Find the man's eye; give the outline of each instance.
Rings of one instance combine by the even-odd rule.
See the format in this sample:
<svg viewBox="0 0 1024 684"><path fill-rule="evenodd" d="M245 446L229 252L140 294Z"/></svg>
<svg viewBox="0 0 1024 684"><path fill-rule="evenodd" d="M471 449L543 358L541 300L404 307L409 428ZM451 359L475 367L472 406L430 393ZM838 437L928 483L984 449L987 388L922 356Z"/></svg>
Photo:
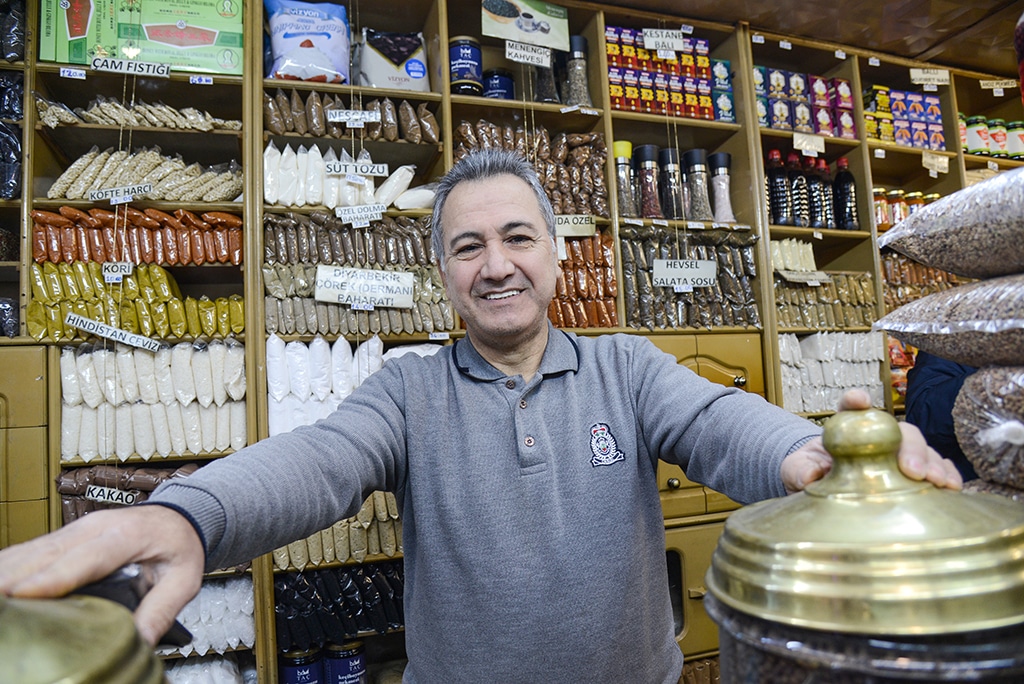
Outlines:
<svg viewBox="0 0 1024 684"><path fill-rule="evenodd" d="M511 235L507 240L510 244L517 245L526 245L531 243L534 241L532 237L524 235Z"/></svg>
<svg viewBox="0 0 1024 684"><path fill-rule="evenodd" d="M466 258L473 255L480 249L480 245L474 244L468 244L454 248L453 255L458 258Z"/></svg>

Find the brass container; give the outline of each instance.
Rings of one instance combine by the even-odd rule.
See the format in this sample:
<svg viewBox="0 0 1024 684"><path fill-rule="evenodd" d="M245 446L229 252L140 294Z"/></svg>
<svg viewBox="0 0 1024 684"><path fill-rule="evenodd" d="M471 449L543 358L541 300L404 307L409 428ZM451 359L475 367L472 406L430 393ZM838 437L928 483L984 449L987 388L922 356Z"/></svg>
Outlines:
<svg viewBox="0 0 1024 684"><path fill-rule="evenodd" d="M928 680L963 681L1024 681L1024 506L1001 497L956 492L909 479L899 471L895 457L902 437L896 421L886 412L871 410L842 412L826 422L823 440L834 461L830 474L801 493L748 506L730 515L706 576L710 596L705 607L720 626L723 682L841 681L846 682ZM833 673L823 679L805 679L821 667Z"/></svg>
<svg viewBox="0 0 1024 684"><path fill-rule="evenodd" d="M62 599L13 599L0 595L0 681L23 684L158 684L164 681L162 665L150 647L139 636L128 610L112 601L88 596L74 596Z"/></svg>

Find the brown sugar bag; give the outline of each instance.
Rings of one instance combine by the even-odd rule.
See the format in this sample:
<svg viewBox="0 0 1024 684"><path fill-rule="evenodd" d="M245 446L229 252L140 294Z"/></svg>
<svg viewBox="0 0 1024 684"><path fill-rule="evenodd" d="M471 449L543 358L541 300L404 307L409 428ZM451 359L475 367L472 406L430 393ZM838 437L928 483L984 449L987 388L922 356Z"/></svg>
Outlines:
<svg viewBox="0 0 1024 684"><path fill-rule="evenodd" d="M422 130L415 111L410 103L406 100L402 100L398 109L398 122L400 137L407 142L415 144L419 144L422 140Z"/></svg>
<svg viewBox="0 0 1024 684"><path fill-rule="evenodd" d="M287 130L282 116L276 100L266 92L263 96L263 106L264 128L272 133L279 135L284 134Z"/></svg>
<svg viewBox="0 0 1024 684"><path fill-rule="evenodd" d="M440 143L440 135L439 126L434 115L428 108L426 103L421 103L416 110L422 134L423 141L427 143L436 144Z"/></svg>
<svg viewBox="0 0 1024 684"><path fill-rule="evenodd" d="M396 142L399 138L399 133L398 114L397 109L393 101L389 98L384 98L380 104L382 132L383 138L390 142Z"/></svg>
<svg viewBox="0 0 1024 684"><path fill-rule="evenodd" d="M302 99L297 90L292 89L290 99L290 106L293 126L296 133L305 134L308 132L308 124L306 116L306 108L305 103Z"/></svg>
<svg viewBox="0 0 1024 684"><path fill-rule="evenodd" d="M325 135L326 131L326 123L323 105L320 96L316 91L312 91L308 97L305 103L307 128L312 135L319 137Z"/></svg>
<svg viewBox="0 0 1024 684"><path fill-rule="evenodd" d="M285 132L290 132L295 130L293 120L291 106L289 97L281 88L276 89L274 98L284 126Z"/></svg>

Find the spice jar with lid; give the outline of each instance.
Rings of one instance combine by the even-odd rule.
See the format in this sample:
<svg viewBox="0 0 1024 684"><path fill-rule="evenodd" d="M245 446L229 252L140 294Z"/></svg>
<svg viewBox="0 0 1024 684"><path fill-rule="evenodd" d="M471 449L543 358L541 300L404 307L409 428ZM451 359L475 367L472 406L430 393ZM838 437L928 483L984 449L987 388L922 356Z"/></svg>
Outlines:
<svg viewBox="0 0 1024 684"><path fill-rule="evenodd" d="M482 55L479 41L470 36L462 35L452 37L449 42L450 86L452 94L473 95L481 95L483 91L482 84Z"/></svg>
<svg viewBox="0 0 1024 684"><path fill-rule="evenodd" d="M875 222L877 230L881 232L888 230L891 226L890 212L887 197L887 191L883 188L873 188L873 201Z"/></svg>
<svg viewBox="0 0 1024 684"><path fill-rule="evenodd" d="M659 170L657 161L658 149L657 145L648 145L635 146L633 153L634 169L638 179L639 191L639 206L641 218L665 218L660 208L659 187Z"/></svg>
<svg viewBox="0 0 1024 684"><path fill-rule="evenodd" d="M512 72L506 69L497 68L487 70L483 74L483 96L488 98L501 99L515 99L515 84Z"/></svg>
<svg viewBox="0 0 1024 684"><path fill-rule="evenodd" d="M570 48L569 57L566 66L566 91L564 95L564 104L571 106L584 106L589 107L592 103L589 91L587 63L587 41L584 36L574 35L570 37Z"/></svg>
<svg viewBox="0 0 1024 684"><path fill-rule="evenodd" d="M706 150L699 148L694 148L684 153L683 160L690 192L690 204L687 218L696 221L714 221L714 215L710 203L709 179Z"/></svg>
<svg viewBox="0 0 1024 684"><path fill-rule="evenodd" d="M1007 144L1007 130L1005 120L1001 119L988 119L989 139L989 147L990 155L996 157L1008 157Z"/></svg>
<svg viewBox="0 0 1024 684"><path fill-rule="evenodd" d="M711 182L714 205L714 220L718 222L731 223L736 221L731 202L730 176L731 160L731 154L724 152L719 152L708 155L708 164L711 175Z"/></svg>
<svg viewBox="0 0 1024 684"><path fill-rule="evenodd" d="M1007 156L1014 159L1019 159L1024 158L1024 121L1012 121L1007 124Z"/></svg>
<svg viewBox="0 0 1024 684"><path fill-rule="evenodd" d="M979 682L1007 684L1024 680L1024 507L1009 498L989 494L957 492L905 477L895 461L902 435L894 418L883 410L842 411L827 421L822 439L834 462L828 475L798 494L749 505L729 515L704 582L710 592L702 603L719 628L721 680L724 684L793 684L816 681L849 684L896 684L900 682Z"/></svg>
<svg viewBox="0 0 1024 684"><path fill-rule="evenodd" d="M966 145L965 152L971 154L984 155L988 155L990 151L990 144L988 124L987 120L985 116L973 116L966 119Z"/></svg>
<svg viewBox="0 0 1024 684"><path fill-rule="evenodd" d="M930 204L935 201L941 198L940 193L931 193L924 195L923 199L925 204L925 205Z"/></svg>
<svg viewBox="0 0 1024 684"><path fill-rule="evenodd" d="M615 162L618 215L622 217L639 217L640 215L634 191L634 183L632 163L633 147L631 141L613 141L613 153Z"/></svg>
<svg viewBox="0 0 1024 684"><path fill-rule="evenodd" d="M553 67L550 62L547 66L531 66L534 88L533 94L533 101L541 103L560 103L560 100Z"/></svg>
<svg viewBox="0 0 1024 684"><path fill-rule="evenodd" d="M659 191L661 208L665 219L686 219L686 206L684 202L684 192L678 150L674 148L663 148L658 151L659 173Z"/></svg>
<svg viewBox="0 0 1024 684"><path fill-rule="evenodd" d="M905 219L906 219L909 213L905 197L905 192L901 189L894 189L887 193L891 225L895 226Z"/></svg>
<svg viewBox="0 0 1024 684"><path fill-rule="evenodd" d="M920 210L925 205L923 192L911 192L905 194L905 202L907 209L907 215L909 216Z"/></svg>

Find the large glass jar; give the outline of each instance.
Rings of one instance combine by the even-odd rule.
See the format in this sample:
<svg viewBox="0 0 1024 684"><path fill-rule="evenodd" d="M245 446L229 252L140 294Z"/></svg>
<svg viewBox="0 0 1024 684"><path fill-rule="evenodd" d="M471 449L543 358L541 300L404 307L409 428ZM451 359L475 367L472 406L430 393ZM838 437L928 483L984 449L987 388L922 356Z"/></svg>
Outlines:
<svg viewBox="0 0 1024 684"><path fill-rule="evenodd" d="M637 175L639 188L639 201L640 215L644 218L664 218L660 205L659 188L659 169L657 161L658 147L654 145L641 145L634 148L633 156L634 170Z"/></svg>
<svg viewBox="0 0 1024 684"><path fill-rule="evenodd" d="M631 141L614 141L613 146L613 153L615 162L618 215L622 217L639 217L640 213L634 191L635 187L633 175L632 161L633 147Z"/></svg>
<svg viewBox="0 0 1024 684"><path fill-rule="evenodd" d="M587 61L587 39L581 35L570 36L570 49L569 58L566 64L566 86L564 96L564 104L571 106L584 106L589 107L592 103L589 91Z"/></svg>
<svg viewBox="0 0 1024 684"><path fill-rule="evenodd" d="M690 194L689 212L687 218L699 221L714 221L714 214L710 202L709 175L708 171L706 150L699 148L695 148L684 153L683 157Z"/></svg>
<svg viewBox="0 0 1024 684"><path fill-rule="evenodd" d="M680 166L678 149L673 148L663 148L658 151L660 204L664 217L670 219L686 219L686 207L684 203L684 191Z"/></svg>

